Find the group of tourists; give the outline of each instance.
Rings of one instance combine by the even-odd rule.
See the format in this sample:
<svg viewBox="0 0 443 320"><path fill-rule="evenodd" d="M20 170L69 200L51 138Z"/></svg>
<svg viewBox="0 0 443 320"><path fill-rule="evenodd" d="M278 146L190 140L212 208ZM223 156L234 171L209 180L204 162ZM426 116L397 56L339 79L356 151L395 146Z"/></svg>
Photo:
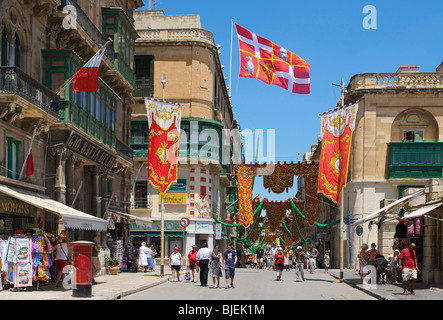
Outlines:
<svg viewBox="0 0 443 320"><path fill-rule="evenodd" d="M138 256L138 262L137 260L138 265L141 269L141 272L151 272L155 271L155 258L157 254L157 252L154 247L154 245L147 245L146 242L142 242L140 249L139 247Z"/></svg>
<svg viewBox="0 0 443 320"><path fill-rule="evenodd" d="M404 295L415 294L413 289L418 277L419 270L416 252L415 253L416 245L414 242L407 245L400 243L392 247L394 252L390 264L380 253L376 248L376 244L372 242L370 250L367 244L363 244L358 253L356 265L356 274L360 274L362 284L368 284L367 276L371 267L375 268L377 271L377 284L385 284L387 283L398 284L400 280L402 283ZM408 281L411 281L409 288L406 289ZM390 277L388 277L388 273L390 273Z"/></svg>
<svg viewBox="0 0 443 320"><path fill-rule="evenodd" d="M230 242L227 246L227 250L222 254L218 245L215 246L213 250L209 249L205 242L199 250L197 245L193 245L192 249L187 256L187 275L184 276L191 280L191 274L192 276L192 282L197 284L197 272L199 272L199 278L201 286L207 287L209 273L212 277L214 289L220 287L220 280L223 276L223 271L225 272L226 284L226 288L234 288L235 267L237 263L237 254ZM168 266L171 267L172 273L172 277L171 282L180 281L180 271L183 266L183 258L179 251L179 247L176 246L173 253L169 256Z"/></svg>

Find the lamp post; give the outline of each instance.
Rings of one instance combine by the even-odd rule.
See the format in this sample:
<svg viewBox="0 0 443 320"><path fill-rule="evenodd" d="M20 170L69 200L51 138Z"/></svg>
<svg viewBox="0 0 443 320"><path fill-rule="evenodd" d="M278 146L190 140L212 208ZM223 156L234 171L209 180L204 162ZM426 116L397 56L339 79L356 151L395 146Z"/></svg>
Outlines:
<svg viewBox="0 0 443 320"><path fill-rule="evenodd" d="M165 249L164 228L164 214L165 210L164 201L164 194L160 192L161 212L161 258L160 273L160 277L164 278L164 268ZM166 78L165 74L163 74L161 84L162 82L163 92L163 102L165 102L165 92Z"/></svg>

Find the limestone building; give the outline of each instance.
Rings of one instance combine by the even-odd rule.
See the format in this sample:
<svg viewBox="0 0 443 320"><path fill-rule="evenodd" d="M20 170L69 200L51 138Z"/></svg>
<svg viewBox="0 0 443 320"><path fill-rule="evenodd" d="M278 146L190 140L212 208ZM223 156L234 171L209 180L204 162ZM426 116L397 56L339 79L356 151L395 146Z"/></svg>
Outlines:
<svg viewBox="0 0 443 320"><path fill-rule="evenodd" d="M141 0L103 0L99 1L73 0L45 0L39 1L5 0L0 2L1 63L0 72L0 185L3 197L9 200L15 194L14 201L23 202L36 208L37 216L6 216L17 226L24 227L28 224L37 225L48 231L70 230L75 240L89 240L91 232L101 231L102 244L107 230L108 209L128 214L130 205L130 177L133 168L132 151L130 147L130 123L135 83L134 68L134 43L138 36L133 26L133 12L144 4ZM106 42L110 37L112 41L107 50L99 71L99 91L94 93L77 93L72 91L70 79ZM37 133L32 148L35 172L29 179L20 175L35 128ZM65 209L54 209L58 204L44 206L53 198ZM62 212L75 209L70 219ZM40 198L41 204L36 200L32 205L31 197ZM47 211L57 213L44 215Z"/></svg>
<svg viewBox="0 0 443 320"><path fill-rule="evenodd" d="M354 259L362 243L376 243L379 251L388 258L393 254L392 245L399 242L416 242L420 268L442 269L441 259L434 263L434 266L426 265L424 256L437 255L441 256L441 223L426 219L422 235L399 236L399 218L412 207L425 204L429 197L429 189L423 190L431 179L441 179L443 166L442 160L443 144L443 74L439 72L420 72L418 67L401 67L396 73L366 73L353 76L347 88L346 97L346 104L359 102L359 108L351 153L348 184L344 191L344 213L357 220L353 225L346 245L345 264L354 266ZM425 244L423 238L432 233L433 240ZM359 237L356 233L356 226L363 226L363 232ZM339 244L337 241L332 249L336 256L339 251ZM441 275L427 281L442 282ZM349 241L353 250L349 256ZM433 215L441 214L438 208ZM404 198L414 193L413 198Z"/></svg>
<svg viewBox="0 0 443 320"><path fill-rule="evenodd" d="M231 149L226 149L227 161L222 161L223 142L221 138L224 130L237 135L239 130L228 95L217 47L212 33L202 28L199 15L168 16L161 11L138 11L134 14L136 30L140 37L136 42L135 51L135 65L136 69L134 98L136 102L132 114L132 147L134 151L134 173L132 177L132 207L131 214L141 217L146 217L154 222L152 227L143 229L131 229L131 235L134 243L145 241L154 245L159 253L161 208L158 191L148 184L147 172L148 124L144 98L148 97L161 100L163 96L162 79L165 79L165 101L182 105L182 117L178 173L178 183L172 186L165 201L165 255L169 256L174 246L178 245L182 254L189 252L195 243L200 247L205 241L211 249L216 242L224 249L230 236L229 229L224 228L217 239L213 216L225 221L231 221L226 204L227 195L231 202L230 211L234 211L236 190L231 172ZM189 218L191 224L184 230L178 223L183 216Z"/></svg>

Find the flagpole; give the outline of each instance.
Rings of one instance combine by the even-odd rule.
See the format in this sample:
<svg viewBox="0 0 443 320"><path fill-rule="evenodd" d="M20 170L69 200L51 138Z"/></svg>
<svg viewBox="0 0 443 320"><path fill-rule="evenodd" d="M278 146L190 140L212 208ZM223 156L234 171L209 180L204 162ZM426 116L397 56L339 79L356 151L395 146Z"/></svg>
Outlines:
<svg viewBox="0 0 443 320"><path fill-rule="evenodd" d="M19 179L20 181L22 178L22 177L27 160L32 150L32 148L36 134L37 130L37 127L35 127L31 141L30 145L29 147L20 172Z"/></svg>
<svg viewBox="0 0 443 320"><path fill-rule="evenodd" d="M161 192L160 191L161 212L161 258L160 273L160 277L163 278L164 276L164 260L165 248L164 225L165 205L164 200L165 194ZM163 103L165 103L165 92L166 78L165 74L163 74L162 79L162 95Z"/></svg>
<svg viewBox="0 0 443 320"><path fill-rule="evenodd" d="M231 101L232 93L232 65L233 47L233 35L234 23L234 19L232 19L231 22L231 34L230 53L230 64L229 83L229 98Z"/></svg>
<svg viewBox="0 0 443 320"><path fill-rule="evenodd" d="M340 188L340 182L339 180L338 191L341 192L340 197L340 273L339 282L342 283L344 282L344 239L343 235L344 227L344 196L343 189ZM343 108L345 104L345 85L343 79L342 79L340 87L341 89L341 107ZM340 120L341 122L341 118L340 116ZM341 123L340 126L341 128Z"/></svg>

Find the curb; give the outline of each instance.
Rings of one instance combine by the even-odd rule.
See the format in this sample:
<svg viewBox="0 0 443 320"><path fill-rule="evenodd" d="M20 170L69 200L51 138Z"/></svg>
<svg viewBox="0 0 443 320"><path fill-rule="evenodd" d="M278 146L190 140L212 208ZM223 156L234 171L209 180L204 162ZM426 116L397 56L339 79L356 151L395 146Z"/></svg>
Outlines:
<svg viewBox="0 0 443 320"><path fill-rule="evenodd" d="M382 296L371 291L358 286L353 283L348 281L349 280L344 279L344 283L354 288L366 293L367 294L379 300L388 300L388 299ZM335 278L335 279L339 279L339 276L336 276L332 274L329 275Z"/></svg>
<svg viewBox="0 0 443 320"><path fill-rule="evenodd" d="M165 278L153 283L149 284L144 286L133 289L128 290L124 291L120 294L116 295L113 296L115 297L111 300L118 300L126 296L127 296L146 290L159 285L165 283L169 281L169 278Z"/></svg>

